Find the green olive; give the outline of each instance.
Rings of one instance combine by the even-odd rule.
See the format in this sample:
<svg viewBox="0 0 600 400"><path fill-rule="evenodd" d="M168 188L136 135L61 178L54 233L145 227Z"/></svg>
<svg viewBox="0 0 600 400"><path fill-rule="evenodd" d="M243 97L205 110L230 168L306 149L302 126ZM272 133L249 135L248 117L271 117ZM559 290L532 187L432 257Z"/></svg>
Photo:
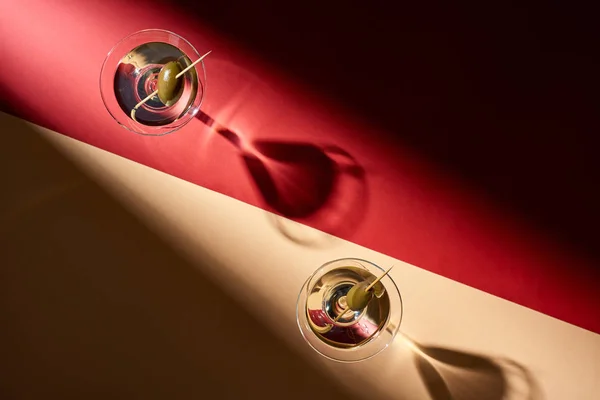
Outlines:
<svg viewBox="0 0 600 400"><path fill-rule="evenodd" d="M182 93L183 89L183 79L177 79L176 77L182 70L181 66L175 61L171 61L164 65L159 74L157 84L158 96L161 102L167 106L171 106L178 100Z"/></svg>
<svg viewBox="0 0 600 400"><path fill-rule="evenodd" d="M363 281L353 286L347 294L346 297L347 304L350 309L354 311L360 311L364 309L369 303L373 296L373 292L370 290L366 292L366 288L370 285L368 281Z"/></svg>

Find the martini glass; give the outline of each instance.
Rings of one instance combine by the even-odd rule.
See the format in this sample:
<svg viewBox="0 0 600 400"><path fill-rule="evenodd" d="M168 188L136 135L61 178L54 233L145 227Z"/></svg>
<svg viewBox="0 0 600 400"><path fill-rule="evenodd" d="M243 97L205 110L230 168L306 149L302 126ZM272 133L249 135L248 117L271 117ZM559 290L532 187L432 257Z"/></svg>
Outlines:
<svg viewBox="0 0 600 400"><path fill-rule="evenodd" d="M302 335L309 345L320 354L332 360L346 363L366 360L376 355L388 347L398 332L403 313L401 295L391 276L385 275L374 288L374 297L363 310L347 312L347 295L351 288L358 283L365 281L373 282L385 273L382 268L366 260L351 258L346 258L329 262L321 266L307 279L300 292L297 303L297 322Z"/></svg>
<svg viewBox="0 0 600 400"><path fill-rule="evenodd" d="M177 34L165 30L151 29L134 33L118 42L108 54L102 66L100 77L100 90L105 107L111 115L122 127L139 134L153 136L161 136L176 131L192 120L199 110L203 99L206 86L206 74L203 61L183 74L181 95L175 103L167 105L163 104L156 94L140 106L135 114L135 120L131 118L131 110L140 102L157 89L158 76L163 66L168 62L175 61L184 69L201 57L195 48L187 41Z"/></svg>

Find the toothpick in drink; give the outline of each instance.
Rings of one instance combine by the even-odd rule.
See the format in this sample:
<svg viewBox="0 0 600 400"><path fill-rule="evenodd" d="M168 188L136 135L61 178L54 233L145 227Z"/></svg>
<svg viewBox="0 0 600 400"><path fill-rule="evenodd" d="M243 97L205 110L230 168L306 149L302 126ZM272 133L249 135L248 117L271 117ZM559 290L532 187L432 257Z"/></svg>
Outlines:
<svg viewBox="0 0 600 400"><path fill-rule="evenodd" d="M369 285L365 290L366 291L368 291L373 287L383 278L388 275L395 265L392 265L386 272Z"/></svg>
<svg viewBox="0 0 600 400"><path fill-rule="evenodd" d="M130 115L133 120L137 122L135 115L136 112L139 107L148 101L153 97L158 94L158 89L157 89L142 100L132 109ZM213 51L211 50L206 53L183 70L174 77L178 79L182 76L188 71L193 68Z"/></svg>

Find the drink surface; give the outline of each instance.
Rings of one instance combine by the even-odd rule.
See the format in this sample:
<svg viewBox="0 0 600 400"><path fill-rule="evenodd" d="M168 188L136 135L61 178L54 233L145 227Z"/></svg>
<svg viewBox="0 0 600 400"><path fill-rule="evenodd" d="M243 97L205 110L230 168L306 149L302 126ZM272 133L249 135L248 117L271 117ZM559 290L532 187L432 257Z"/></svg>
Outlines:
<svg viewBox="0 0 600 400"><path fill-rule="evenodd" d="M373 281L377 278L367 270L351 266L332 269L317 280L310 291L306 306L307 317L312 329L316 336L329 345L341 348L349 348L363 345L375 338L388 319L390 310L390 301L387 292L382 287L364 310L344 313L346 296L348 292L355 284L367 280ZM343 313L343 317L334 322L337 316ZM332 329L321 329L333 324Z"/></svg>
<svg viewBox="0 0 600 400"><path fill-rule="evenodd" d="M160 70L165 64L171 61L177 61L183 69L192 64L189 57L176 47L170 44L161 42L149 42L141 45L132 50L121 59L116 69L114 80L114 90L117 101L122 110L128 115L139 102L155 91ZM196 68L192 68L181 77L183 81L182 93L177 102L170 106L163 105L156 94L138 109L135 116L137 121L147 126L158 126L167 125L175 121L183 115L193 103L199 89L199 83Z"/></svg>

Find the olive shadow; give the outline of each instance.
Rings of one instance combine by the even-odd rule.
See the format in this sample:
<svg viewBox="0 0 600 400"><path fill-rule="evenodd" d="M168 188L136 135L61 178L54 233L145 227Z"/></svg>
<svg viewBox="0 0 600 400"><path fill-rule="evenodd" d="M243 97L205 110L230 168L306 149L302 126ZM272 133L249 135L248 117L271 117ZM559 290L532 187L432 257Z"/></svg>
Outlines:
<svg viewBox="0 0 600 400"><path fill-rule="evenodd" d="M201 110L196 117L207 126L234 146L238 151L259 195L266 205L267 210L286 218L308 225L336 236L347 236L357 229L368 203L366 172L353 156L338 146L292 141L264 140L255 140L248 142L239 134L220 124ZM299 243L309 244L297 237L286 235L286 231L281 225L276 224L280 231L289 238Z"/></svg>
<svg viewBox="0 0 600 400"><path fill-rule="evenodd" d="M422 345L407 338L413 351L414 361L420 376L432 400L505 400L509 399L520 400L542 400L544 396L534 377L528 369L513 360L498 358L493 358L482 355L442 347Z"/></svg>
<svg viewBox="0 0 600 400"><path fill-rule="evenodd" d="M7 400L26 399L166 399L224 398L305 399L355 398L283 342L203 273L205 267L219 264L207 254L193 263L185 259L106 192L23 120L0 113L0 123L5 140L0 153L0 273L0 397Z"/></svg>

